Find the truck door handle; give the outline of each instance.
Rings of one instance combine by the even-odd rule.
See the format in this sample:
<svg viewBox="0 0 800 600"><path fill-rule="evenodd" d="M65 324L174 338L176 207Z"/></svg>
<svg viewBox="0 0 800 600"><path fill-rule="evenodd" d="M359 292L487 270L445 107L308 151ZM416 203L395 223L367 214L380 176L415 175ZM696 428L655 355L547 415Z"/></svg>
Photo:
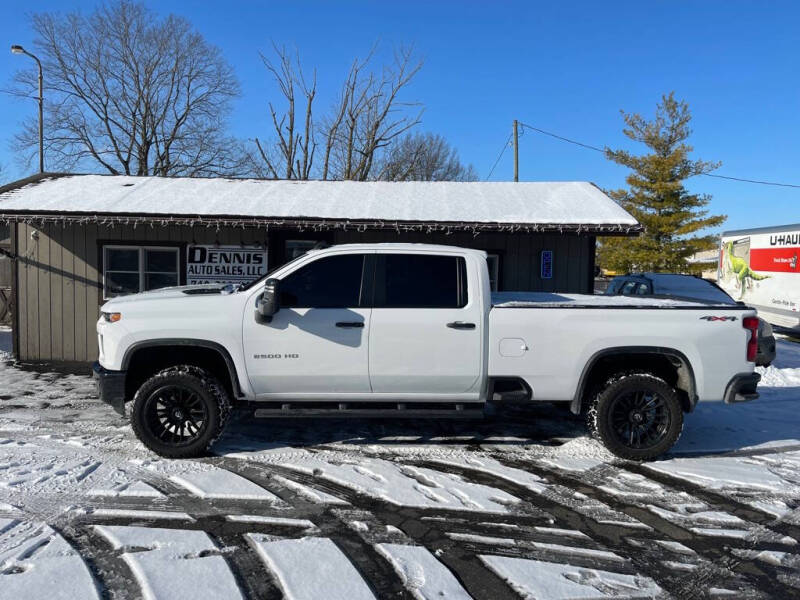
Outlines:
<svg viewBox="0 0 800 600"><path fill-rule="evenodd" d="M476 325L473 323L458 321L447 323L447 328L460 329L475 329Z"/></svg>
<svg viewBox="0 0 800 600"><path fill-rule="evenodd" d="M358 321L360 322L338 322L336 323L336 327L345 328L363 328L364 326L364 322Z"/></svg>

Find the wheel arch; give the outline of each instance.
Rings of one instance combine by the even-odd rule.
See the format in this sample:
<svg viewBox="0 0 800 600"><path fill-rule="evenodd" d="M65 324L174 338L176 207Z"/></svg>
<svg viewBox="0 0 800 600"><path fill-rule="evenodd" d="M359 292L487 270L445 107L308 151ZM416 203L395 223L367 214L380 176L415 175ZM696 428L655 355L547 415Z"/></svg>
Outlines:
<svg viewBox="0 0 800 600"><path fill-rule="evenodd" d="M574 415L581 412L587 401L587 392L591 391L595 385L601 382L604 378L622 370L640 368L664 377L678 390L684 412L693 412L698 400L696 379L691 363L684 353L674 348L650 346L627 346L604 349L593 354L583 368L575 394L569 406Z"/></svg>
<svg viewBox="0 0 800 600"><path fill-rule="evenodd" d="M228 350L221 344L210 340L183 338L164 338L138 342L133 344L126 350L122 360L122 370L126 372L126 400L132 399L134 393L147 377L165 368L182 364L190 364L207 369L221 381L233 398L239 397L243 395L234 362Z"/></svg>

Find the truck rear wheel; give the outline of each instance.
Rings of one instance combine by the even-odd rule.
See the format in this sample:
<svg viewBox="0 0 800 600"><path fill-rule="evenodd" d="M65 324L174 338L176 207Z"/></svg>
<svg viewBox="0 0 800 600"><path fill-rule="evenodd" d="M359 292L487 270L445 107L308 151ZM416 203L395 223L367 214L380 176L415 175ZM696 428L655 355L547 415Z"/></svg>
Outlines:
<svg viewBox="0 0 800 600"><path fill-rule="evenodd" d="M227 392L221 383L206 371L194 366L183 365L168 368L151 377L139 389L134 397L131 419L133 431L142 443L155 453L168 458L181 458L196 457L205 454L222 433L230 412L230 400Z"/></svg>
<svg viewBox="0 0 800 600"><path fill-rule="evenodd" d="M602 442L608 450L620 458L632 460L647 460L652 459L668 451L680 436L683 425L683 413L680 401L674 388L661 378L646 372L620 373L610 379L593 399L587 415L587 423L592 436Z"/></svg>

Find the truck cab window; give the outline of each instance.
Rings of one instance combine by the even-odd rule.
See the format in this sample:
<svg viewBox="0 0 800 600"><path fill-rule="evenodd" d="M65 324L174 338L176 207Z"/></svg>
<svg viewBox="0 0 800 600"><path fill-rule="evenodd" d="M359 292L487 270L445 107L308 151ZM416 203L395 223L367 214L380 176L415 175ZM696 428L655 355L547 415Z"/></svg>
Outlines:
<svg viewBox="0 0 800 600"><path fill-rule="evenodd" d="M374 308L463 308L467 303L466 263L462 257L415 254L379 254L376 272Z"/></svg>
<svg viewBox="0 0 800 600"><path fill-rule="evenodd" d="M281 281L280 294L280 306L288 308L354 308L360 305L361 288L364 254L349 254L321 258L302 267L287 276Z"/></svg>

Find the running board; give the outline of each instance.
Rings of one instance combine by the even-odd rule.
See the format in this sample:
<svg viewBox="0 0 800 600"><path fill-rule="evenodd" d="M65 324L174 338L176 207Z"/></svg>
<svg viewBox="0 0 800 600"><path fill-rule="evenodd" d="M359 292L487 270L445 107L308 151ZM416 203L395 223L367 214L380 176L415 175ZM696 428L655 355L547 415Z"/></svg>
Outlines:
<svg viewBox="0 0 800 600"><path fill-rule="evenodd" d="M420 418L476 419L484 416L484 403L460 404L455 404L453 408L443 408L439 405L435 408L423 408L401 403L389 407L384 403L379 407L368 408L362 403L352 405L345 403L340 403L327 407L304 408L301 402L297 404L283 404L278 408L255 408L254 413L254 418L316 418L325 417L346 418L350 417L361 418Z"/></svg>

